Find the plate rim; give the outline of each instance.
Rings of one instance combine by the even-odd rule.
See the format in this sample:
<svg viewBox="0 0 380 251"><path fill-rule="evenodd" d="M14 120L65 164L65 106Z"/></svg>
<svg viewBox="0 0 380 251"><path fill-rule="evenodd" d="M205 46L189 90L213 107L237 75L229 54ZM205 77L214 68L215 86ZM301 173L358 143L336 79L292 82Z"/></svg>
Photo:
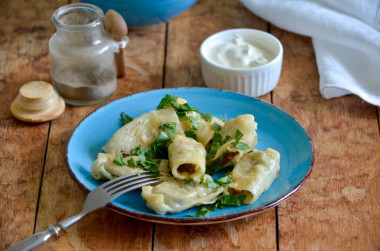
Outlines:
<svg viewBox="0 0 380 251"><path fill-rule="evenodd" d="M314 147L311 139L303 125L291 115L281 108L278 107L269 102L247 95L226 90L203 87L177 87L175 88L168 88L154 89L127 95L111 101L97 108L84 117L75 127L71 133L65 149L65 165L70 177L71 177L79 188L87 194L91 191L77 178L70 166L68 152L69 146L74 134L85 120L101 109L106 109L107 106L124 99L130 98L134 96L142 95L146 93L166 90L170 91L181 90L190 90L199 89L224 92L235 95L241 95L250 98L257 100L255 101L263 102L275 109L279 110L288 116L300 126L307 138L311 147L311 160L308 171L299 183L292 188L289 192L275 200L256 208L221 216L209 217L198 217L180 218L166 217L163 215L153 215L131 211L115 205L112 201L105 206L117 212L136 219L156 223L178 225L199 225L216 224L240 219L258 214L271 208L276 206L290 197L302 187L311 174L314 166L314 160L315 156L314 151Z"/></svg>

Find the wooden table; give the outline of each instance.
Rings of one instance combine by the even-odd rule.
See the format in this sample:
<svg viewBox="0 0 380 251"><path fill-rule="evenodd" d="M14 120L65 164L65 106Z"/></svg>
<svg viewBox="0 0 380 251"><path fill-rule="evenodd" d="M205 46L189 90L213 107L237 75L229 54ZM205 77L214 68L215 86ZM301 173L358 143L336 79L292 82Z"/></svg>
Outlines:
<svg viewBox="0 0 380 251"><path fill-rule="evenodd" d="M154 89L184 86L205 86L201 76L199 52L200 43L211 34L225 29L246 27L267 31L278 37L284 47L284 58L281 79L274 91L260 98L270 102L291 114L306 128L313 142L315 153L314 169L311 176L304 186L293 196L275 208L255 216L227 223L204 226L179 226L158 224L136 220L107 209L98 210L42 246L39 250L256 250L380 250L380 171L379 108L366 103L356 96L350 96L329 100L322 98L319 91L319 78L311 39L282 30L253 15L236 0L201 0L187 11L164 25L142 30L131 30L129 34L131 42L126 51L127 75L118 81L118 89L111 99L99 105L80 107L67 106L65 113L54 121L38 124L27 124L14 119L10 113L10 105L22 84L34 80L51 81L49 71L48 39L56 31L51 21L52 12L69 1L62 0L46 1L0 1L0 140L0 250L7 248L28 236L79 212L86 196L69 176L65 164L65 150L72 131L84 117L103 104L134 93Z"/></svg>

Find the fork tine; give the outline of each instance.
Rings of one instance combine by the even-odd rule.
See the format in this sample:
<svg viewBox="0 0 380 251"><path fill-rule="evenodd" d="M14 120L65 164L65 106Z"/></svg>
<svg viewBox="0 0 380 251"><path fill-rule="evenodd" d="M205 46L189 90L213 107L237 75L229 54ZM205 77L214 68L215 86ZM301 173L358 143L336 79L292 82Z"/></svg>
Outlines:
<svg viewBox="0 0 380 251"><path fill-rule="evenodd" d="M116 183L110 184L102 188L107 191L105 192L110 192L123 186L126 184L134 184L133 181L137 181L137 182L142 179L153 178L154 178L158 177L150 173L145 173L147 174L133 176L128 178L129 179L123 179L119 181Z"/></svg>
<svg viewBox="0 0 380 251"><path fill-rule="evenodd" d="M158 180L157 178L153 177L146 177L148 178L143 177L139 179L137 179L132 181L124 182L118 186L111 189L104 189L105 192L111 195L112 195L122 190L124 190L129 187L145 182L145 181Z"/></svg>
<svg viewBox="0 0 380 251"><path fill-rule="evenodd" d="M127 184L122 188L118 189L120 190L115 191L110 194L111 198L111 199L116 197L124 193L140 188L144 186L156 184L163 182L161 180L156 178L152 178L152 179L145 180L141 180L138 182L136 181L129 184ZM136 184L133 184L134 183ZM131 185L133 186L130 186Z"/></svg>
<svg viewBox="0 0 380 251"><path fill-rule="evenodd" d="M138 177L139 175L148 174L151 172L147 171L143 171L141 172L119 177L111 180L97 187L97 189L101 189L106 188L113 185L118 183L124 180L127 180L132 177Z"/></svg>

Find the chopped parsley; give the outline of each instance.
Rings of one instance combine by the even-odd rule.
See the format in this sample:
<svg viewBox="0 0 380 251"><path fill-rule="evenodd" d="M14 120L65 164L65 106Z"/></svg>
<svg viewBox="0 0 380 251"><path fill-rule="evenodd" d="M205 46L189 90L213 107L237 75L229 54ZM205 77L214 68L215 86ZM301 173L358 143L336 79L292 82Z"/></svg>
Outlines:
<svg viewBox="0 0 380 251"><path fill-rule="evenodd" d="M168 150L167 152L168 145L172 137L176 132L176 123L172 122L162 123L159 128L161 130L158 139L149 146L149 148L143 148L140 146L135 148L130 151L130 155L138 155L140 160L136 163L132 162L135 161L132 157L127 163L135 167L138 165L140 165L147 170L151 171L153 174L158 175L159 173L158 168L160 165L160 159L168 159Z"/></svg>
<svg viewBox="0 0 380 251"><path fill-rule="evenodd" d="M165 96L160 102L156 109L158 110L161 109L167 108L171 106L172 106L173 103L177 103L178 96L166 94Z"/></svg>
<svg viewBox="0 0 380 251"><path fill-rule="evenodd" d="M222 127L220 125L216 123L215 124L214 122L213 127L215 131L220 131Z"/></svg>
<svg viewBox="0 0 380 251"><path fill-rule="evenodd" d="M216 210L216 207L215 209L212 207L206 208L208 207L202 206L198 211L196 214L191 213L191 211L189 211L189 215L193 217L201 217L206 215L207 214Z"/></svg>
<svg viewBox="0 0 380 251"><path fill-rule="evenodd" d="M214 172L217 172L223 169L224 168L225 168L223 164L219 161L217 161L212 164L208 166L206 166L206 174L213 175Z"/></svg>
<svg viewBox="0 0 380 251"><path fill-rule="evenodd" d="M222 195L220 199L220 205L225 206L235 206L237 207L242 205L244 200L245 200L246 196L247 195L242 194L240 195Z"/></svg>
<svg viewBox="0 0 380 251"><path fill-rule="evenodd" d="M208 114L201 114L201 115L203 118L204 119L208 122L211 122L213 117L214 116L210 113L206 113Z"/></svg>
<svg viewBox="0 0 380 251"><path fill-rule="evenodd" d="M238 142L240 143L235 144L236 148L238 148L240 150L245 150L249 149L249 146L243 142Z"/></svg>
<svg viewBox="0 0 380 251"><path fill-rule="evenodd" d="M214 139L213 137L212 143L206 158L208 160L210 160L214 158L216 154L218 149L222 146L222 135L216 132L214 134Z"/></svg>
<svg viewBox="0 0 380 251"><path fill-rule="evenodd" d="M151 158L151 159L154 158L154 152L149 148L143 148L140 146L138 146L130 151L131 156L132 155L136 155L139 156L141 162L146 160L146 157Z"/></svg>
<svg viewBox="0 0 380 251"><path fill-rule="evenodd" d="M133 120L133 118L123 112L121 114L121 120L123 124L123 125L127 124Z"/></svg>
<svg viewBox="0 0 380 251"><path fill-rule="evenodd" d="M156 109L158 110L161 109L167 108L171 106L176 110L176 112L179 116L183 116L186 115L186 112L194 111L199 113L199 111L197 108L189 106L187 103L183 104L181 104L177 102L178 96L166 94L165 96L160 102Z"/></svg>
<svg viewBox="0 0 380 251"><path fill-rule="evenodd" d="M153 160L149 159L151 160L146 160L143 162L140 161L139 164L141 165L147 170L151 172L155 175L159 175L160 173L158 169L160 165L161 160Z"/></svg>
<svg viewBox="0 0 380 251"><path fill-rule="evenodd" d="M205 181L208 187L211 188L217 188L218 186L219 185L210 179L206 179L206 181Z"/></svg>
<svg viewBox="0 0 380 251"><path fill-rule="evenodd" d="M208 186L206 187L212 188L214 188L219 187L217 186L219 185L210 179L205 179L203 174L202 177L201 176L199 184L202 184L204 183Z"/></svg>
<svg viewBox="0 0 380 251"><path fill-rule="evenodd" d="M124 159L122 155L118 154L118 156L117 154L113 161L113 163L118 164L116 165L122 166L127 164L126 160Z"/></svg>
<svg viewBox="0 0 380 251"><path fill-rule="evenodd" d="M218 185L224 186L232 182L231 174L229 173L226 174L222 177L216 180L215 179L215 183L220 184Z"/></svg>
<svg viewBox="0 0 380 251"><path fill-rule="evenodd" d="M215 203L207 207L206 206L202 206L198 211L196 214L191 213L191 211L189 211L189 215L193 217L200 217L204 216L209 213L212 212L216 211L217 208L222 209L227 206L233 206L237 207L242 205L246 197L246 195L239 195L233 196L235 195L222 195Z"/></svg>
<svg viewBox="0 0 380 251"><path fill-rule="evenodd" d="M137 167L137 163L135 159L132 157L130 159L129 158L127 162L128 164L128 165L136 168Z"/></svg>
<svg viewBox="0 0 380 251"><path fill-rule="evenodd" d="M138 161L137 165L141 165L142 167L156 175L159 175L158 166L159 168L161 159L157 160L154 160L155 155L152 149L151 148L147 148L145 149L140 146L131 150L131 155L138 155L140 160Z"/></svg>
<svg viewBox="0 0 380 251"><path fill-rule="evenodd" d="M159 128L160 129L166 132L169 138L171 139L172 137L176 132L176 123L174 122L169 122L167 123L162 123Z"/></svg>
<svg viewBox="0 0 380 251"><path fill-rule="evenodd" d="M240 142L240 140L243 136L243 135L237 128L236 133L234 145L240 150L245 150L249 149L249 146L243 142Z"/></svg>
<svg viewBox="0 0 380 251"><path fill-rule="evenodd" d="M244 135L240 132L241 131L237 129L236 131L235 138L235 144L240 141L240 140Z"/></svg>
<svg viewBox="0 0 380 251"><path fill-rule="evenodd" d="M176 133L176 123L172 122L167 122L169 123L162 123L159 128L161 131L157 140L150 145L151 151L152 149L153 154L152 158L161 159L166 159L168 158L168 154L167 149L169 142L174 134Z"/></svg>
<svg viewBox="0 0 380 251"><path fill-rule="evenodd" d="M223 139L223 144L224 144L231 140L231 136L227 135L226 136L224 140Z"/></svg>
<svg viewBox="0 0 380 251"><path fill-rule="evenodd" d="M200 124L198 120L198 119L192 116L190 116L188 117L191 122L192 122L193 128L194 130L198 130L199 126L200 128Z"/></svg>
<svg viewBox="0 0 380 251"><path fill-rule="evenodd" d="M200 179L199 185L200 183L201 185L204 181L204 174L203 174Z"/></svg>
<svg viewBox="0 0 380 251"><path fill-rule="evenodd" d="M197 137L195 131L197 131L200 126L201 126L198 120L198 119L193 116L189 116L185 118L189 120L192 122L192 128L191 128L186 131L185 130L185 135L190 138L192 138L196 140L197 140Z"/></svg>
<svg viewBox="0 0 380 251"><path fill-rule="evenodd" d="M190 130L185 131L185 136L191 138L195 139L196 141L197 139L197 137L195 131L192 129L188 129Z"/></svg>

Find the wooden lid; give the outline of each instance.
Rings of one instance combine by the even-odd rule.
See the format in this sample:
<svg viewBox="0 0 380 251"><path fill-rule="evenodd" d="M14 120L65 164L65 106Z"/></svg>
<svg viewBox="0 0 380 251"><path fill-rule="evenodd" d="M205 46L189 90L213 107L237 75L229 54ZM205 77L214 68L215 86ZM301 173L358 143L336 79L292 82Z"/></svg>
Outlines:
<svg viewBox="0 0 380 251"><path fill-rule="evenodd" d="M18 119L26 122L37 123L45 122L56 118L64 112L65 108L65 104L62 98L54 91L53 87L49 83L42 81L34 81L23 85L20 89L19 93L15 100L11 103L11 112L14 117Z"/></svg>

